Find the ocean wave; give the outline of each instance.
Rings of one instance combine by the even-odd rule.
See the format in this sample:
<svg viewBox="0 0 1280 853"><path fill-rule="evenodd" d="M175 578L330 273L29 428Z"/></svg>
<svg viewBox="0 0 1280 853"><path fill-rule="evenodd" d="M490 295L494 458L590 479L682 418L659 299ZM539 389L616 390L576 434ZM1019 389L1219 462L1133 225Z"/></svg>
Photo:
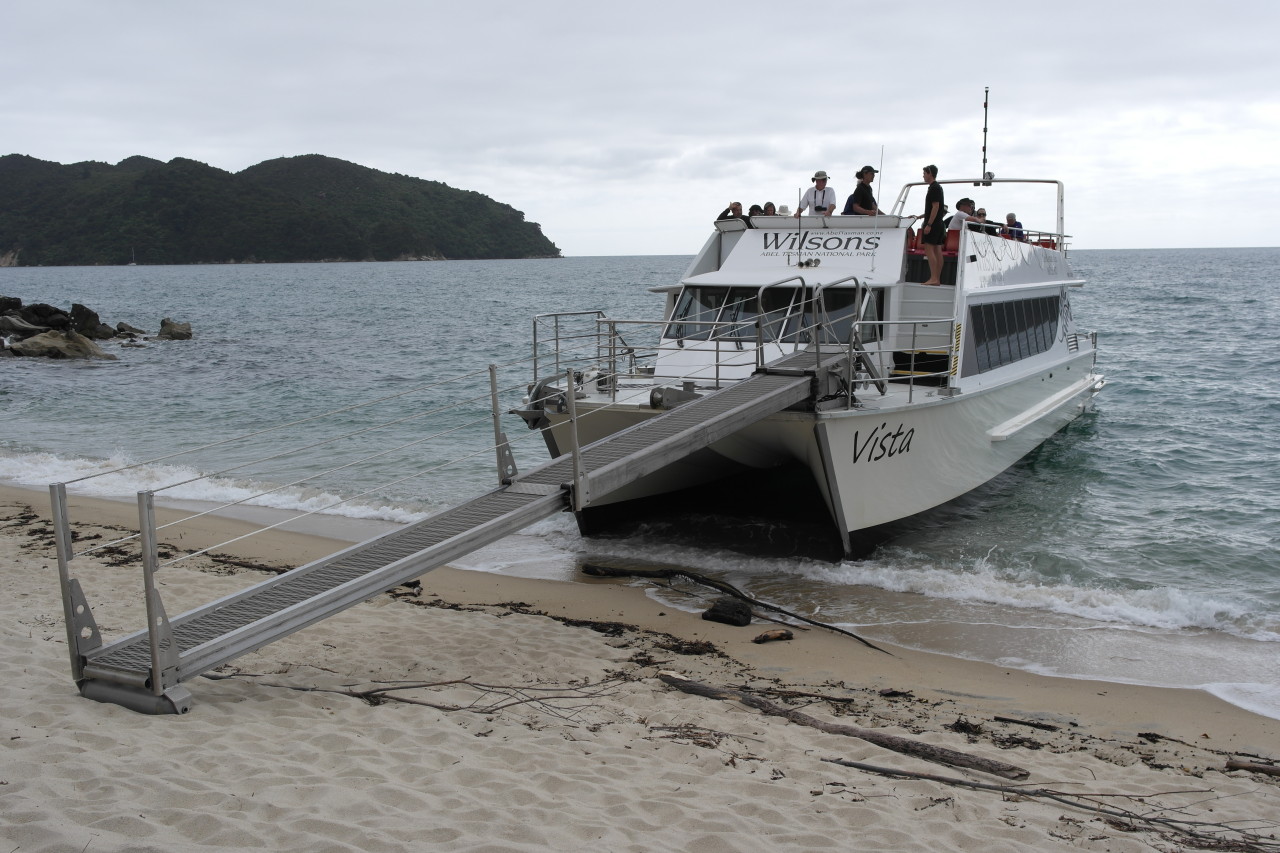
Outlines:
<svg viewBox="0 0 1280 853"><path fill-rule="evenodd" d="M984 557L965 565L936 565L914 556L897 554L892 557L830 566L808 565L797 568L806 579L841 585L862 585L896 592L920 594L931 598L1052 613L1111 625L1170 630L1203 629L1219 631L1253 641L1280 642L1280 629L1239 602L1165 586L1141 588L1105 588L1100 586L1046 581L995 566Z"/></svg>
<svg viewBox="0 0 1280 853"><path fill-rule="evenodd" d="M140 464L120 454L101 460L63 457L48 453L0 453L0 479L17 485L45 487L53 483L67 483L67 493L93 497L133 499L139 491L156 491L158 500L195 501L220 505L236 504L406 524L421 520L439 507L408 507L367 497L350 499L330 491L294 486L283 488L246 479L204 476L200 471L186 466L157 463Z"/></svg>

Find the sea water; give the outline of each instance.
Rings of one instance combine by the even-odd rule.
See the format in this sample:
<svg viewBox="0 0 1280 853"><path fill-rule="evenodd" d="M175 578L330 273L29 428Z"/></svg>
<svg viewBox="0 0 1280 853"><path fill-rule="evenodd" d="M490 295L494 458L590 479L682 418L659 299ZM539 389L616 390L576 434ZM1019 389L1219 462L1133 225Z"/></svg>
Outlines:
<svg viewBox="0 0 1280 853"><path fill-rule="evenodd" d="M1109 380L1092 413L1079 419L984 488L930 514L864 561L839 563L744 556L722 548L672 544L656 534L584 541L567 515L551 518L458 561L465 569L568 579L581 562L614 560L680 566L719 576L788 609L849 627L870 638L1056 675L1205 689L1252 710L1280 718L1280 459L1280 354L1272 346L1280 305L1272 280L1280 249L1075 251L1072 264L1088 284L1071 295L1078 326L1100 333L1099 369ZM169 502L248 502L259 507L309 510L385 526L415 520L496 486L488 365L495 364L502 410L516 407L530 377L533 314L598 309L614 317L659 318L663 298L647 289L676 282L690 258L645 256L472 262L0 269L0 294L65 308L80 301L104 316L155 332L162 316L192 323L193 341L105 346L117 361L0 360L0 480L41 487L128 465L124 471L73 484L70 491L125 498L202 474L212 476L159 492ZM526 468L545 459L545 448L517 417L504 416L518 462Z"/></svg>

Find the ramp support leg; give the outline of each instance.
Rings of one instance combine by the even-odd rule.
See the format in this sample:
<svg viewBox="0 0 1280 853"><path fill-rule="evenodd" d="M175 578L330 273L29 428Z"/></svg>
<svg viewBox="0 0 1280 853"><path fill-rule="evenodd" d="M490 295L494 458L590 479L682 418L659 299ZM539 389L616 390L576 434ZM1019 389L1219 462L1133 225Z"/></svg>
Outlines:
<svg viewBox="0 0 1280 853"><path fill-rule="evenodd" d="M584 473L578 429L578 418L576 404L576 390L573 371L570 367L566 372L566 399L569 417L572 459L573 466L572 510L576 513L581 511L589 502L586 479Z"/></svg>
<svg viewBox="0 0 1280 853"><path fill-rule="evenodd" d="M61 593L73 680L80 685L84 680L84 655L102 645L101 634L79 583L70 573L70 564L75 554L67 504L65 483L50 484L51 505Z"/></svg>
<svg viewBox="0 0 1280 853"><path fill-rule="evenodd" d="M519 474L508 439L501 427L498 403L497 380L497 367L493 364L489 364L491 408L494 431L496 459L498 471L498 480L500 485L509 484Z"/></svg>
<svg viewBox="0 0 1280 853"><path fill-rule="evenodd" d="M177 648L162 600L155 582L155 576L159 569L158 547L154 514L154 494L149 491L138 492L138 501L144 582L144 591L148 624L148 634L151 657L151 690L157 696L162 696L167 689L177 686L178 681L178 657Z"/></svg>

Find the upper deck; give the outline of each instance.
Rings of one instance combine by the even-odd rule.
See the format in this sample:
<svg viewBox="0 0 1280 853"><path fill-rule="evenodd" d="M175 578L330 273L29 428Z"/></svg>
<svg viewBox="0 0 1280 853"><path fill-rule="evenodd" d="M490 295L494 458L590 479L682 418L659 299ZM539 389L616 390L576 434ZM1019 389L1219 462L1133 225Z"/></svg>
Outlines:
<svg viewBox="0 0 1280 853"><path fill-rule="evenodd" d="M900 193L892 215L856 216L747 217L715 221L714 231L683 276L681 285L762 287L788 280L804 287L853 285L880 287L927 280L927 271L915 226L918 217L903 214L911 190L924 184L907 184ZM1000 191L1024 191L1029 184L1042 192L1046 185L1057 188L1053 230L1026 230L1022 241L1006 234L996 222L949 232L944 251L943 283L973 290L1012 285L1073 281L1062 226L1062 183L1055 181L994 179L986 182L952 181L938 183L980 185L998 199Z"/></svg>

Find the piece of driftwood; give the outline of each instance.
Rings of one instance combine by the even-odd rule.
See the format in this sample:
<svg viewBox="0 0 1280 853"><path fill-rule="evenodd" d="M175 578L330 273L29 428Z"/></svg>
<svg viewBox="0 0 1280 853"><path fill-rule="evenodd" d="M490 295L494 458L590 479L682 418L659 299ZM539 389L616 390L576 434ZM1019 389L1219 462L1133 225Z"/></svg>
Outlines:
<svg viewBox="0 0 1280 853"><path fill-rule="evenodd" d="M1042 730L1053 732L1058 732L1060 727L1050 724L1001 716L994 716L993 721L1026 726Z"/></svg>
<svg viewBox="0 0 1280 853"><path fill-rule="evenodd" d="M771 629L760 634L753 639L753 643L760 644L768 642L792 640L794 636L790 630L784 629Z"/></svg>
<svg viewBox="0 0 1280 853"><path fill-rule="evenodd" d="M1226 764L1226 770L1242 770L1274 776L1280 777L1280 766L1235 760L1228 760Z"/></svg>
<svg viewBox="0 0 1280 853"><path fill-rule="evenodd" d="M668 580L681 576L742 600L753 606L768 609L799 621L851 637L869 648L892 656L890 653L867 640L847 630L788 611L776 605L759 600L739 590L731 584L693 572L681 569L668 568L658 569L624 569L588 564L584 564L581 569L584 574L595 577L633 577Z"/></svg>
<svg viewBox="0 0 1280 853"><path fill-rule="evenodd" d="M662 672L657 676L662 682L683 692L719 700L733 700L772 716L778 716L796 724L808 726L827 733L854 737L893 751L951 766L977 770L1010 779L1023 779L1029 777L1029 771L1013 765L869 729L823 721L792 708L776 704L749 692L708 685L671 672Z"/></svg>

